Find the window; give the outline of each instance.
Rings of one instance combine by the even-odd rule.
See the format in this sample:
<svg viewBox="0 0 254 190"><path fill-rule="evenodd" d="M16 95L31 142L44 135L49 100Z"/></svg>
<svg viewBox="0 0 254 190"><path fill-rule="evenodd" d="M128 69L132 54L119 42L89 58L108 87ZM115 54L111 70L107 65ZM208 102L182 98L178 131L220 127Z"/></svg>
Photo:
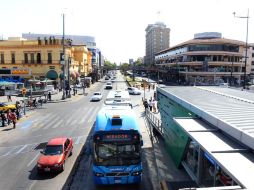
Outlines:
<svg viewBox="0 0 254 190"><path fill-rule="evenodd" d="M4 64L4 53L1 53L1 64Z"/></svg>
<svg viewBox="0 0 254 190"><path fill-rule="evenodd" d="M15 62L15 53L11 53L11 63L14 64Z"/></svg>
<svg viewBox="0 0 254 190"><path fill-rule="evenodd" d="M31 53L30 57L31 55L31 63L34 63L34 53Z"/></svg>
<svg viewBox="0 0 254 190"><path fill-rule="evenodd" d="M112 119L112 126L121 126L122 124L122 119Z"/></svg>
<svg viewBox="0 0 254 190"><path fill-rule="evenodd" d="M60 53L60 61L61 61L65 60L63 58L64 54L62 53Z"/></svg>
<svg viewBox="0 0 254 190"><path fill-rule="evenodd" d="M24 53L24 63L28 63L28 54L26 53Z"/></svg>
<svg viewBox="0 0 254 190"><path fill-rule="evenodd" d="M48 63L51 64L52 62L52 53L49 52L48 55Z"/></svg>
<svg viewBox="0 0 254 190"><path fill-rule="evenodd" d="M37 63L41 63L41 54L39 53L37 53Z"/></svg>
<svg viewBox="0 0 254 190"><path fill-rule="evenodd" d="M71 140L67 139L64 145L64 149L65 151L68 147L70 143L70 141Z"/></svg>

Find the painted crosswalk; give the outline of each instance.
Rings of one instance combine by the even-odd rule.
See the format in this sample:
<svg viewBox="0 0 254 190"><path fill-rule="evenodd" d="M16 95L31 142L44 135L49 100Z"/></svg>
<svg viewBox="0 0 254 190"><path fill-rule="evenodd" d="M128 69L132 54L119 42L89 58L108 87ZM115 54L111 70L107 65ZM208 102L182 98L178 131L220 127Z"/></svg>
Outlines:
<svg viewBox="0 0 254 190"><path fill-rule="evenodd" d="M24 130L40 131L41 130L55 129L68 126L83 127L85 123L86 124L90 124L94 123L97 114L100 108L101 107L95 107L89 106L91 107L80 108L76 110L68 116L62 116L58 114L60 113L53 113L41 115L38 115L36 118L18 123L17 128L17 129Z"/></svg>
<svg viewBox="0 0 254 190"><path fill-rule="evenodd" d="M25 144L16 146L0 147L0 159L3 158L19 155L18 154L28 153L27 152L37 151L44 148L46 142L38 142L40 143ZM73 145L75 146L84 144L87 140L87 135L85 135L81 136L71 137L73 141ZM41 146L42 145L44 146Z"/></svg>

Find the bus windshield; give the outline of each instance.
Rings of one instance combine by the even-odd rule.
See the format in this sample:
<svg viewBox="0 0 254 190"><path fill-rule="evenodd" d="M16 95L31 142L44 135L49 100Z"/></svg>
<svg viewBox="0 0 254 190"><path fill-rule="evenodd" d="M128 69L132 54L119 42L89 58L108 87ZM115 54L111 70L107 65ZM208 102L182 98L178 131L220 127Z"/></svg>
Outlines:
<svg viewBox="0 0 254 190"><path fill-rule="evenodd" d="M95 160L98 166L99 165L108 165L106 166L115 165L130 165L137 164L141 161L140 154L140 145L138 144L122 144L100 143L96 143L95 148Z"/></svg>

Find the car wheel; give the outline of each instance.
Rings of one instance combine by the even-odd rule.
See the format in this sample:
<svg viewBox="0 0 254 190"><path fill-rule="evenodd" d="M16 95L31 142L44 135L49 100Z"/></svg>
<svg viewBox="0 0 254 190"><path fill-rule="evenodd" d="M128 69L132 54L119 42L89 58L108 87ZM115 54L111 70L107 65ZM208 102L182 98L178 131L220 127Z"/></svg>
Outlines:
<svg viewBox="0 0 254 190"><path fill-rule="evenodd" d="M64 171L65 169L65 162L63 162L61 170Z"/></svg>

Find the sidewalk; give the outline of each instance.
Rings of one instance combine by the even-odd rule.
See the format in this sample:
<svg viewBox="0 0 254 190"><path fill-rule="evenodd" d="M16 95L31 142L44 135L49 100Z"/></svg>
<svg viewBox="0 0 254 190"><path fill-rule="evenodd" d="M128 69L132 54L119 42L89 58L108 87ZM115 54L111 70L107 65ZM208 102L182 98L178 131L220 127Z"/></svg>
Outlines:
<svg viewBox="0 0 254 190"><path fill-rule="evenodd" d="M191 179L183 168L177 168L174 163L167 151L167 146L163 138L163 132L162 130L162 134L155 129L154 128L154 124L151 123L151 121L160 121L159 124L161 123L161 117L160 113L154 113L150 112L148 116L152 116L152 119L146 119L146 121L151 129L152 140L156 161L158 176L162 190L175 190L181 188L188 187L192 186L195 187L195 183L193 183Z"/></svg>

